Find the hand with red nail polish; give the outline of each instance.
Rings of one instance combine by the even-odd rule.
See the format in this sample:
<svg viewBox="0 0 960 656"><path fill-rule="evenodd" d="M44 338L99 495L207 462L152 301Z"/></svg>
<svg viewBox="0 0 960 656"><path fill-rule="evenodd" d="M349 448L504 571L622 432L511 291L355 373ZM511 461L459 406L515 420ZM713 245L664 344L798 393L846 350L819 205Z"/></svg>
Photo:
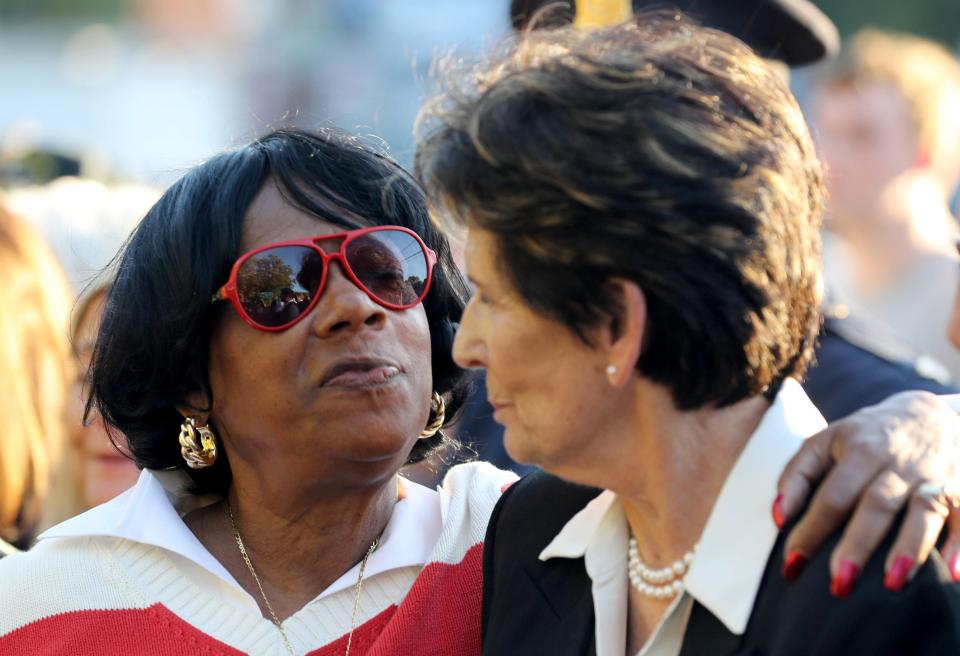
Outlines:
<svg viewBox="0 0 960 656"><path fill-rule="evenodd" d="M940 553L948 565L948 568L954 582L960 582L960 509L951 507L947 521L947 538L940 547Z"/></svg>
<svg viewBox="0 0 960 656"><path fill-rule="evenodd" d="M830 536L843 528L843 534L831 557L834 564L845 558L857 563L867 563L892 529L897 528L896 538L890 546L890 553L914 559L914 569L922 565L940 541L945 524L948 532L939 549L947 563L960 553L960 508L953 508L952 495L936 495L929 491L960 489L960 419L948 403L930 393L904 392L838 421L808 439L783 471L777 487L779 494L773 508L774 520L794 523L784 545L784 555L796 550L814 556ZM960 563L950 573L960 580ZM801 507L809 500L807 508L801 515Z"/></svg>
<svg viewBox="0 0 960 656"><path fill-rule="evenodd" d="M960 552L952 557L949 561L948 565L948 569L952 578L954 582L960 581Z"/></svg>
<svg viewBox="0 0 960 656"><path fill-rule="evenodd" d="M784 563L783 570L783 576L789 581L793 581L797 579L808 562L808 558L803 554L794 550L786 556Z"/></svg>
<svg viewBox="0 0 960 656"><path fill-rule="evenodd" d="M845 598L850 595L860 571L860 566L849 560L845 560L841 562L838 572L833 578L831 584L831 594L838 598Z"/></svg>
<svg viewBox="0 0 960 656"><path fill-rule="evenodd" d="M884 586L889 590L900 593L909 578L915 562L914 559L907 556L901 556L896 559L884 578Z"/></svg>
<svg viewBox="0 0 960 656"><path fill-rule="evenodd" d="M772 508L772 514L774 522L778 529L782 529L786 522L786 518L783 509L783 494L781 493L777 495Z"/></svg>

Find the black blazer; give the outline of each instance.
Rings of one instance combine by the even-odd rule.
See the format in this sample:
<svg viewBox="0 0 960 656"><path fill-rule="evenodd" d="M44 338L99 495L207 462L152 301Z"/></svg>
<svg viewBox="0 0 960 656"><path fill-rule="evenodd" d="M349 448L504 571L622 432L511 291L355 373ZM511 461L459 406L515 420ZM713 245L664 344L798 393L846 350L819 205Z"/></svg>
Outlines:
<svg viewBox="0 0 960 656"><path fill-rule="evenodd" d="M839 600L830 595L829 555L839 535L818 551L795 582L789 583L781 576L785 529L778 540L767 563L745 634L733 635L709 610L695 602L684 639L680 656L775 655L895 655L960 654L960 586L953 584L945 565L935 554L900 594L882 588L884 558L891 543L890 537L860 574L850 598ZM595 654L594 615L590 581L581 558L539 561L538 555L572 516L601 491L575 485L540 472L520 480L505 493L493 511L484 546L484 583L482 612L483 654L494 656L521 654L558 656Z"/></svg>
<svg viewBox="0 0 960 656"><path fill-rule="evenodd" d="M958 390L919 375L913 363L891 361L854 344L843 336L836 320L827 320L820 335L815 354L815 364L808 370L803 386L806 393L824 417L831 422L844 417L859 409L881 402L893 394L907 390L925 390L937 394L953 394Z"/></svg>

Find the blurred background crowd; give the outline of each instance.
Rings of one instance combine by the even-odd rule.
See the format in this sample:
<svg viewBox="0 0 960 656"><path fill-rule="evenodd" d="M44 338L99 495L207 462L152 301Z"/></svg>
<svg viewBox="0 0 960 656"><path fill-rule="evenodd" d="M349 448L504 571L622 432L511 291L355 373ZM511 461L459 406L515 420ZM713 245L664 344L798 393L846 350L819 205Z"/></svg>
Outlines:
<svg viewBox="0 0 960 656"><path fill-rule="evenodd" d="M138 471L111 442L94 414L84 418L83 381L114 256L144 212L182 171L214 153L282 125L338 126L385 143L400 164L411 164L414 116L429 90L431 60L450 51L469 59L512 31L507 0L402 0L0 0L0 74L4 90L0 113L0 270L6 281L0 289L0 403L5 421L0 437L0 539L25 548L40 529L112 497L133 483ZM960 195L960 4L955 0L819 0L815 3L837 26L843 48L829 61L795 70L792 79L828 168L830 197L824 246L828 301L819 367L811 373L811 397L823 390L822 412L830 419L850 412L847 395L861 405L908 387L950 392L960 380L960 316L954 313L958 285L957 222ZM499 448L497 428L479 394L459 425L459 436L497 464L516 467ZM410 474L428 481L443 465L438 462ZM874 389L846 395L841 391L867 381Z"/></svg>

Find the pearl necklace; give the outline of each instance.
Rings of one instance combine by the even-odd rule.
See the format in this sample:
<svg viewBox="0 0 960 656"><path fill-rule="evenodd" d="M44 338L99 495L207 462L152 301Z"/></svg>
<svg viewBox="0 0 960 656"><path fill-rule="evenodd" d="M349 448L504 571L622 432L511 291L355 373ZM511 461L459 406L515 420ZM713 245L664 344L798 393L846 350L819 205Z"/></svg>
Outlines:
<svg viewBox="0 0 960 656"><path fill-rule="evenodd" d="M628 555L628 572L630 581L634 588L643 595L657 599L665 600L672 599L683 591L683 578L692 562L696 546L682 557L666 567L658 569L651 569L640 559L638 551L636 538L631 536L629 540Z"/></svg>

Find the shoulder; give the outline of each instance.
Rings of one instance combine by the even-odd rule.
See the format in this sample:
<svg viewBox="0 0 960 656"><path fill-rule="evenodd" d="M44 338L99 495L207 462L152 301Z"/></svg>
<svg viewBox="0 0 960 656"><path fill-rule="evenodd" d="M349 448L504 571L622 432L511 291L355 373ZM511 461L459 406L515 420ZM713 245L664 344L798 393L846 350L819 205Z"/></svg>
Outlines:
<svg viewBox="0 0 960 656"><path fill-rule="evenodd" d="M491 516L484 543L484 562L485 578L490 582L516 567L537 571L546 566L539 559L540 554L572 518L600 493L599 489L574 484L543 472L536 472L521 479L504 493Z"/></svg>
<svg viewBox="0 0 960 656"><path fill-rule="evenodd" d="M482 543L492 511L505 489L515 482L517 478L513 472L501 470L485 462L472 462L451 467L438 488L442 526L441 533L433 559L459 562L470 549Z"/></svg>
<svg viewBox="0 0 960 656"><path fill-rule="evenodd" d="M0 636L39 619L68 612L100 608L120 608L131 605L126 597L130 586L124 583L110 554L118 540L98 538L65 538L41 541L29 551L13 555L0 560Z"/></svg>
<svg viewBox="0 0 960 656"><path fill-rule="evenodd" d="M504 493L491 518L484 545L483 572L482 628L485 653L590 653L593 636L593 610L590 582L581 558L553 558L541 562L540 555L570 520L602 492L598 489L577 485L542 472L537 472L524 477Z"/></svg>
<svg viewBox="0 0 960 656"><path fill-rule="evenodd" d="M602 491L568 482L544 472L536 472L521 479L507 490L497 505L491 517L485 540L484 566L487 576L500 576L506 564L538 570L544 566L539 559L541 552L557 535L571 519Z"/></svg>
<svg viewBox="0 0 960 656"><path fill-rule="evenodd" d="M79 563L88 561L96 551L90 539L71 539L67 540L42 540L30 550L12 554L0 561L0 590L9 590L21 585L28 585L32 578L41 575L58 574L62 572L68 572Z"/></svg>
<svg viewBox="0 0 960 656"><path fill-rule="evenodd" d="M884 654L943 654L960 652L960 586L953 583L946 566L937 553L933 555L901 592L895 594L883 586L885 558L892 543L892 533L858 575L852 594L843 600L830 595L829 559L840 535L835 536L818 551L795 582L789 583L781 576L785 531L778 542L768 565L745 638L773 654L792 653L797 649L826 656L855 653Z"/></svg>
<svg viewBox="0 0 960 656"><path fill-rule="evenodd" d="M471 462L452 467L444 478L439 490L446 524L447 518L457 513L483 517L484 526L503 493L517 481L517 475L512 472L499 469L487 462Z"/></svg>
<svg viewBox="0 0 960 656"><path fill-rule="evenodd" d="M600 489L574 484L544 472L536 472L521 479L507 490L498 503L490 524L490 532L511 532L516 531L529 536L547 536L547 542L578 512L602 491Z"/></svg>
<svg viewBox="0 0 960 656"><path fill-rule="evenodd" d="M510 471L500 469L487 462L478 461L461 464L453 466L444 477L439 490L449 496L469 496L479 494L483 500L496 502L505 488L516 482L518 478L516 474Z"/></svg>
<svg viewBox="0 0 960 656"><path fill-rule="evenodd" d="M491 516L484 543L484 566L485 585L492 586L497 579L513 579L517 569L535 572L556 567L558 562L579 563L576 559L555 559L549 563L542 563L539 557L543 550L579 511L600 493L599 489L574 484L543 472L536 472L521 479L504 493Z"/></svg>
<svg viewBox="0 0 960 656"><path fill-rule="evenodd" d="M843 321L831 320L826 323L816 351L816 364L809 370L804 387L811 399L827 419L831 421L845 416L863 407L878 403L896 393L907 390L924 390L939 394L954 393L955 389L919 373L917 365L907 350L875 343L881 340L875 336L869 343L846 330L854 319L847 319ZM871 331L860 331L872 335Z"/></svg>

